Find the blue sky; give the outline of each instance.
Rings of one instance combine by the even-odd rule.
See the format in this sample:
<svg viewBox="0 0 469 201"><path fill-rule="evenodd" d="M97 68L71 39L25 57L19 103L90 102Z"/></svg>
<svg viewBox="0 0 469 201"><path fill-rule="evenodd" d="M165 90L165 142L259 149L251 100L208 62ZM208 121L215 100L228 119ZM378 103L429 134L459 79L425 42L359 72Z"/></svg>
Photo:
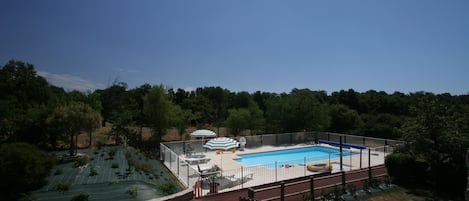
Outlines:
<svg viewBox="0 0 469 201"><path fill-rule="evenodd" d="M21 60L35 65L37 71L52 83L68 89L84 90L107 87L116 79L127 83L132 88L148 83L186 89L207 86L219 86L234 91L247 91L288 92L295 88L307 88L330 92L351 88L358 91L381 90L391 93L395 91L405 92L425 91L437 93L468 94L469 87L469 1L461 0L309 0L305 1L245 0L156 1L56 0L27 1L23 0L2 0L0 4L0 62L2 66L10 59Z"/></svg>

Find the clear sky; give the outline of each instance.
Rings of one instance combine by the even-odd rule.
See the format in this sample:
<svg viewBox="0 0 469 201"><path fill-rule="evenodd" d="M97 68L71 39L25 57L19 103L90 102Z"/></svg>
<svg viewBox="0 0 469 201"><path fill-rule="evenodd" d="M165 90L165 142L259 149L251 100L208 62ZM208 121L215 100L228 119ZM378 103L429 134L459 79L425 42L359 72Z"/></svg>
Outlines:
<svg viewBox="0 0 469 201"><path fill-rule="evenodd" d="M397 91L405 93L419 91L438 93L469 94L469 0L293 0L236 0L164 1L154 0L142 1L92 0L0 0L0 62L2 66L12 59L21 60L35 65L36 70L54 84L69 89L83 90L108 87L116 79L128 83L130 89L146 83L188 89L207 86L219 86L234 91L245 91L288 92L295 88L307 88L330 92L351 88L361 92L373 89L390 93Z"/></svg>

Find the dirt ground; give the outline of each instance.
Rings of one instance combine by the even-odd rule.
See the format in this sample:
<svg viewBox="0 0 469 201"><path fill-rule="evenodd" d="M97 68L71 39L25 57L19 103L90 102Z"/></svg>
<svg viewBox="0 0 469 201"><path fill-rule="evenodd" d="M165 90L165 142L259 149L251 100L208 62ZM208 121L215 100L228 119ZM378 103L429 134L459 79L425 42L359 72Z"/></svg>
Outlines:
<svg viewBox="0 0 469 201"><path fill-rule="evenodd" d="M112 126L111 124L107 123L105 127L100 128L93 132L92 137L92 146L96 146L98 142L103 144L110 145L115 144L115 140L109 137L108 134L111 130ZM162 137L162 141L175 141L188 140L192 139L190 133L198 129L195 127L191 127L186 129L183 135L181 137L178 133L178 130L174 128L172 129L168 129L167 133ZM84 148L88 147L89 143L89 135L87 132L83 132L78 135L78 148ZM219 137L228 136L233 136L228 133L226 128L222 127L218 128L214 127L199 128L202 129L208 129L214 131ZM151 128L145 127L142 130L143 139L146 140L150 138L152 134ZM240 134L243 135L249 135L249 131L246 131ZM134 129L138 131L139 127Z"/></svg>

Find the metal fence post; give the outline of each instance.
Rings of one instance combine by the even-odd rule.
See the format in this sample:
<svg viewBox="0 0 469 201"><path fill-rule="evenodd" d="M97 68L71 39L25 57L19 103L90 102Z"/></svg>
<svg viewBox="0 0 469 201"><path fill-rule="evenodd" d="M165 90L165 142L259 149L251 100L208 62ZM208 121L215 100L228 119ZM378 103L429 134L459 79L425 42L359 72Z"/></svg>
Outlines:
<svg viewBox="0 0 469 201"><path fill-rule="evenodd" d="M364 150L360 149L360 170L362 167L362 151Z"/></svg>
<svg viewBox="0 0 469 201"><path fill-rule="evenodd" d="M343 171L343 152L342 147L343 149L342 144L342 136L339 136L340 146L340 171Z"/></svg>
<svg viewBox="0 0 469 201"><path fill-rule="evenodd" d="M372 177L371 166L371 148L369 148L368 161L368 174L370 181Z"/></svg>
<svg viewBox="0 0 469 201"><path fill-rule="evenodd" d="M310 191L311 197L312 199L310 200L315 200L314 189L314 176L310 176Z"/></svg>
<svg viewBox="0 0 469 201"><path fill-rule="evenodd" d="M342 171L341 174L342 182L342 186L344 190L346 185L345 176L345 171Z"/></svg>
<svg viewBox="0 0 469 201"><path fill-rule="evenodd" d="M304 157L304 176L306 176L306 171L307 167L306 162L306 157Z"/></svg>
<svg viewBox="0 0 469 201"><path fill-rule="evenodd" d="M255 192L253 188L248 188L248 198L253 199L254 199Z"/></svg>
<svg viewBox="0 0 469 201"><path fill-rule="evenodd" d="M187 166L187 185L188 187L190 183L189 170L189 163Z"/></svg>
<svg viewBox="0 0 469 201"><path fill-rule="evenodd" d="M285 201L285 182L281 181L283 182L280 183L281 185L280 200L283 201Z"/></svg>
<svg viewBox="0 0 469 201"><path fill-rule="evenodd" d="M244 175L243 172L244 174L243 170L243 166L241 166L241 188L243 188L244 179Z"/></svg>
<svg viewBox="0 0 469 201"><path fill-rule="evenodd" d="M169 159L170 169L172 169L172 154L170 151L169 155Z"/></svg>
<svg viewBox="0 0 469 201"><path fill-rule="evenodd" d="M275 182L277 182L277 176L278 172L277 161L275 161Z"/></svg>

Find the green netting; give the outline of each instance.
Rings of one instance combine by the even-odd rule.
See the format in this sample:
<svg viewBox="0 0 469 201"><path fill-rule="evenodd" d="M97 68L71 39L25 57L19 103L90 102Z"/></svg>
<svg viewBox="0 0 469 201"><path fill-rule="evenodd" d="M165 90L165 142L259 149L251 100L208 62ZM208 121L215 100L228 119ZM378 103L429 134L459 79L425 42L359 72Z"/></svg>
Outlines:
<svg viewBox="0 0 469 201"><path fill-rule="evenodd" d="M159 161L149 159L137 150L131 147L105 147L101 149L94 149L80 150L79 153L85 155L90 159L87 165L80 167L75 167L74 162L59 164L52 170L51 175L47 178L48 184L42 188L32 193L33 197L39 200L70 200L73 195L82 192L86 192L90 194L90 200L147 200L164 196L162 192L155 188L153 184L161 183L165 178L171 174L163 167ZM69 191L63 193L56 190L57 183L67 182L71 184ZM136 199L125 193L131 187L136 187L138 192ZM116 149L116 154L111 158L107 152L112 149ZM93 168L98 174L93 176L90 175ZM61 174L55 175L56 170L62 170ZM61 152L57 155L65 154L65 152Z"/></svg>

